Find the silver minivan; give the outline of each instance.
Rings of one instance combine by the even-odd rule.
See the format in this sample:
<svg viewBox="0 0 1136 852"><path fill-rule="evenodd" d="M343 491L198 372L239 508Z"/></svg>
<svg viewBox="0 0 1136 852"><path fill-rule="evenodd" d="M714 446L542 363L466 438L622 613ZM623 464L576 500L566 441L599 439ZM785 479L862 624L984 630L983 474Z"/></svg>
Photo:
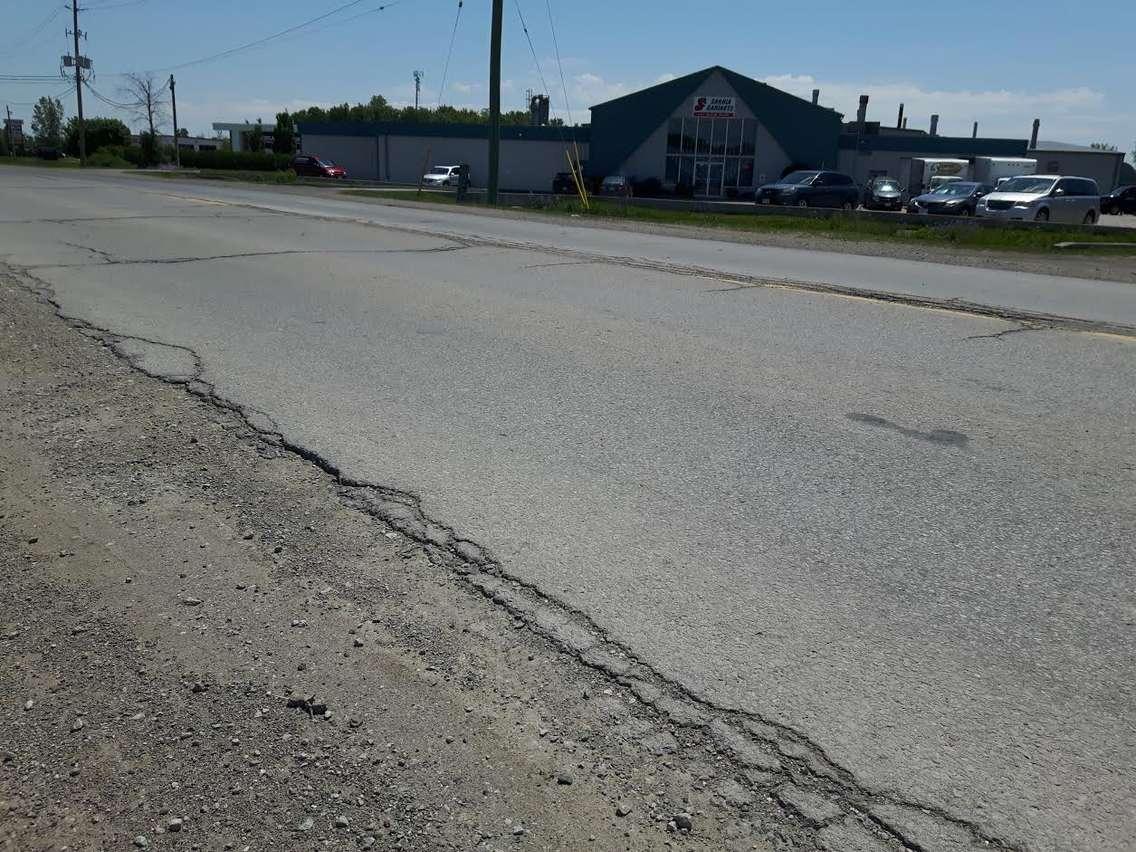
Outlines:
<svg viewBox="0 0 1136 852"><path fill-rule="evenodd" d="M976 213L982 217L1091 225L1096 223L1100 214L1100 191L1094 179L1054 175L1029 175L1010 178L978 202Z"/></svg>

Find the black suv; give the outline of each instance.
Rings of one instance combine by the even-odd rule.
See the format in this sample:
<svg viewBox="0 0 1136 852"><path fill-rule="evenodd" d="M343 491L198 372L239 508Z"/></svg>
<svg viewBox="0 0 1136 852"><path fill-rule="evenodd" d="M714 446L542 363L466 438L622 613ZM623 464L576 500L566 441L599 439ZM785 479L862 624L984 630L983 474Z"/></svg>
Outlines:
<svg viewBox="0 0 1136 852"><path fill-rule="evenodd" d="M826 207L854 210L860 201L861 191L851 176L837 172L815 170L803 170L789 173L776 182L762 186L755 192L755 203L811 207Z"/></svg>
<svg viewBox="0 0 1136 852"><path fill-rule="evenodd" d="M1119 186L1106 195L1101 197L1100 206L1101 213L1114 215L1121 214L1136 214L1136 185Z"/></svg>

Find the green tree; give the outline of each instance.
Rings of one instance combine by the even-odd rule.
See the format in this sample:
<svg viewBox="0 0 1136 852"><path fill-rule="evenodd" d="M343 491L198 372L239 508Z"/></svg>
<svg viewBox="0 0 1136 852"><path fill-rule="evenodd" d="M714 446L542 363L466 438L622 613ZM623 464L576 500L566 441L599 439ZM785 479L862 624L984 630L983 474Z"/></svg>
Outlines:
<svg viewBox="0 0 1136 852"><path fill-rule="evenodd" d="M129 146L131 139L129 128L120 119L110 118L92 117L85 120L86 150L91 153L108 146ZM63 147L66 153L72 156L78 156L79 151L78 140L78 119L73 116L66 123L63 134Z"/></svg>
<svg viewBox="0 0 1136 852"><path fill-rule="evenodd" d="M1110 152L1115 152L1119 151L1118 147L1106 142L1094 142L1089 145L1094 150Z"/></svg>
<svg viewBox="0 0 1136 852"><path fill-rule="evenodd" d="M247 149L253 152L258 152L262 151L264 146L263 137L263 131L262 120L258 118L255 125L248 135L247 140Z"/></svg>
<svg viewBox="0 0 1136 852"><path fill-rule="evenodd" d="M57 148L61 147L63 120L64 113L62 103L57 99L45 96L39 99L33 108L32 129L36 144L44 147Z"/></svg>
<svg viewBox="0 0 1136 852"><path fill-rule="evenodd" d="M161 161L161 152L156 133L144 131L139 134L139 144L141 151L141 160L139 165L144 168L153 165L158 165Z"/></svg>
<svg viewBox="0 0 1136 852"><path fill-rule="evenodd" d="M10 152L8 148L7 135L6 133L0 133L0 156L8 156Z"/></svg>
<svg viewBox="0 0 1136 852"><path fill-rule="evenodd" d="M295 126L291 114L286 110L276 114L276 121L273 140L273 149L275 153L292 154L295 149Z"/></svg>

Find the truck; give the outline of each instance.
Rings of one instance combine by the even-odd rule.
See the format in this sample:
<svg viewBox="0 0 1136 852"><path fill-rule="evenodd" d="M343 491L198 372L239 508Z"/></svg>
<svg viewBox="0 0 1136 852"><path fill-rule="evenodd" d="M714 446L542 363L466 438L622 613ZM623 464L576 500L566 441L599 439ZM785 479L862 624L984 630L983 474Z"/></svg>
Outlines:
<svg viewBox="0 0 1136 852"><path fill-rule="evenodd" d="M1035 174L1037 170L1037 160L1032 158L998 157L979 156L974 159L972 175L974 181L996 187L1009 178L1018 176Z"/></svg>
<svg viewBox="0 0 1136 852"><path fill-rule="evenodd" d="M913 198L936 188L943 183L960 180L968 180L970 173L970 162L964 159L942 158L912 158L910 162L910 173L907 183L908 196Z"/></svg>

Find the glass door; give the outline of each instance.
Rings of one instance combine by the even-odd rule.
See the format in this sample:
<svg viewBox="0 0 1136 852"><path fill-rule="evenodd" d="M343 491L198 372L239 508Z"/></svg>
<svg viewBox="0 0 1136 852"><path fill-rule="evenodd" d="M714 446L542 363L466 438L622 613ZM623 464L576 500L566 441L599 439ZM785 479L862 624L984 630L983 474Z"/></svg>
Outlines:
<svg viewBox="0 0 1136 852"><path fill-rule="evenodd" d="M705 160L696 160L693 185L693 193L696 195L706 195L709 177L710 167L710 162Z"/></svg>
<svg viewBox="0 0 1136 852"><path fill-rule="evenodd" d="M709 164L708 179L706 194L710 196L720 197L723 193L723 181L724 161L716 161Z"/></svg>

